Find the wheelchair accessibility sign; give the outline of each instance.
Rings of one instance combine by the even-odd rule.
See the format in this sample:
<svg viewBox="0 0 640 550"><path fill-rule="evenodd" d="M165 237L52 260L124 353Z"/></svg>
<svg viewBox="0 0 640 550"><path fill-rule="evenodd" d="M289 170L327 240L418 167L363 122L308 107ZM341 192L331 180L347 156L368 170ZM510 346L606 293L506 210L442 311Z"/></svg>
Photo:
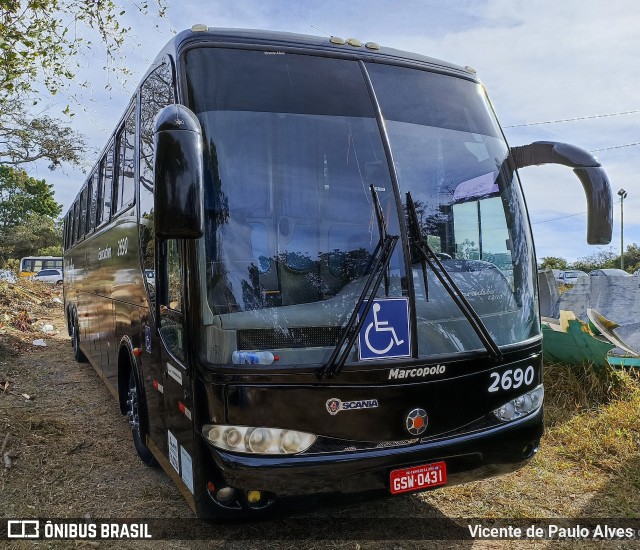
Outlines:
<svg viewBox="0 0 640 550"><path fill-rule="evenodd" d="M404 298L388 298L384 299L375 299L363 324L358 337L359 360L385 359L410 356L410 327L409 322L408 299ZM361 315L364 310L364 303L358 315Z"/></svg>

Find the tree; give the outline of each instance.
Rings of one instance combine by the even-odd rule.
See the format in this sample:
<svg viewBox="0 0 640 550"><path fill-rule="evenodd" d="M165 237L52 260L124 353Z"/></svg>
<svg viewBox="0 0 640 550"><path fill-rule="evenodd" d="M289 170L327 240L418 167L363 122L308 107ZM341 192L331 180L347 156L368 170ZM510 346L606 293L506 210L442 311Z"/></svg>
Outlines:
<svg viewBox="0 0 640 550"><path fill-rule="evenodd" d="M45 179L39 180L28 176L24 170L0 165L0 228L4 234L9 229L20 224L33 215L38 215L49 218L53 221L61 214L62 206L54 200L52 185L46 183Z"/></svg>
<svg viewBox="0 0 640 550"><path fill-rule="evenodd" d="M110 0L97 1L77 0L2 0L0 11L0 104L9 98L32 92L34 82L41 84L53 95L73 79L79 66L76 56L92 47L91 41L83 36L83 27L97 32L105 48L112 67L120 67L115 58L121 49L130 30L121 23L126 10L121 4ZM142 0L139 4L131 0L130 5L144 14L149 14L149 2ZM163 16L166 9L165 0L155 0L159 16Z"/></svg>
<svg viewBox="0 0 640 550"><path fill-rule="evenodd" d="M38 249L36 253L37 256L62 256L63 254L61 240L59 244L47 246L43 248Z"/></svg>
<svg viewBox="0 0 640 550"><path fill-rule="evenodd" d="M64 162L79 166L87 149L84 137L74 131L59 120L47 116L31 117L25 112L23 100L11 98L4 101L0 108L2 115L0 122L0 158L5 165L18 166L44 159L49 161L49 168L53 170Z"/></svg>
<svg viewBox="0 0 640 550"><path fill-rule="evenodd" d="M24 170L0 165L0 259L17 258L38 253L42 249L54 247L59 251L62 241L62 224L57 219L62 209L61 205L55 201L52 186L45 181L29 177Z"/></svg>
<svg viewBox="0 0 640 550"><path fill-rule="evenodd" d="M640 247L635 243L627 246L627 248L624 254L624 263L625 267L628 272L632 273L638 269L640 269Z"/></svg>
<svg viewBox="0 0 640 550"><path fill-rule="evenodd" d="M14 166L48 158L51 170L64 162L78 165L85 150L84 140L60 120L46 116L31 116L25 107L39 104L41 88L54 95L69 85L77 75L79 55L93 48L92 42L82 35L96 31L107 54L109 70L127 73L123 63L118 61L116 57L125 58L121 53L130 30L122 22L125 10L121 4L110 0L1 0L0 5L0 130L0 162ZM138 3L134 0L129 0L131 6L145 15L149 13L149 3L145 0ZM154 0L159 17L165 16L165 0ZM72 116L71 109L67 106L65 113Z"/></svg>
<svg viewBox="0 0 640 550"><path fill-rule="evenodd" d="M610 249L597 251L586 257L580 258L572 264L571 269L580 270L587 272L589 272L595 269L610 268L616 267L616 255L613 249L609 248ZM619 265L619 258L618 260L618 267Z"/></svg>
<svg viewBox="0 0 640 550"><path fill-rule="evenodd" d="M58 245L62 242L62 224L48 216L40 214L33 214L17 225L13 226L10 231L4 231L0 237L0 255L4 258L10 257L17 258L37 254L39 250Z"/></svg>
<svg viewBox="0 0 640 550"><path fill-rule="evenodd" d="M566 270L568 267L568 262L564 258L558 257L543 257L542 262L540 266L541 269L551 269Z"/></svg>

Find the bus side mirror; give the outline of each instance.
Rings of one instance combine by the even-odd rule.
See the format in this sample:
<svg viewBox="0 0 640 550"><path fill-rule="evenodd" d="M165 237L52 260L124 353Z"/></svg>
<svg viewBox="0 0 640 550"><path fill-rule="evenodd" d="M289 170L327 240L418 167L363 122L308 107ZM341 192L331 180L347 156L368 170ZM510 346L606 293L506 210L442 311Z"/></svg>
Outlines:
<svg viewBox="0 0 640 550"><path fill-rule="evenodd" d="M586 195L588 216L587 225L587 243L592 244L607 244L611 241L613 218L611 188L606 174L598 161L587 151L569 144L553 142L535 142L525 146L511 147L511 156L516 168L521 168L533 165L552 164L561 164L572 168L582 184Z"/></svg>
<svg viewBox="0 0 640 550"><path fill-rule="evenodd" d="M187 108L181 105L169 105L158 113L155 123L154 138L154 193L155 229L157 237L161 239L195 239L204 235L203 178L203 144L201 128L196 116Z"/></svg>

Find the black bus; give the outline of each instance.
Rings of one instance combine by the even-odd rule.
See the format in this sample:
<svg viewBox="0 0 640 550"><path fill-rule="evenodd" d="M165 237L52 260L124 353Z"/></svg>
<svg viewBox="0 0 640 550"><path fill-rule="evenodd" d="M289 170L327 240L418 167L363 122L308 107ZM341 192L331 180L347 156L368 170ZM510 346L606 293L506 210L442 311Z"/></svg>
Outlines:
<svg viewBox="0 0 640 550"><path fill-rule="evenodd" d="M589 211L587 240L595 245L610 242L613 203L607 178L597 161L585 151L566 144L543 142L509 149L484 89L473 69L360 41L233 29L212 29L199 25L172 38L150 68L65 218L64 249L65 307L76 360L90 362L117 399L123 415L128 415L137 452L146 464L158 464L171 476L199 517L253 513L289 496L381 490L397 494L480 479L518 469L536 453L543 431L542 351L534 247L517 168L555 162L573 168L585 189Z"/></svg>

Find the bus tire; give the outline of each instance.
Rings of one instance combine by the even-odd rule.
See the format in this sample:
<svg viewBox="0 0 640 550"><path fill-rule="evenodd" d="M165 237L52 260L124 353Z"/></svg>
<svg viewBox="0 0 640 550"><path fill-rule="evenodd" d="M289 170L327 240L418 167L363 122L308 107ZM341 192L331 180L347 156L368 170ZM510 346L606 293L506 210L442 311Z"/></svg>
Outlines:
<svg viewBox="0 0 640 550"><path fill-rule="evenodd" d="M128 419L131 426L134 445L139 456L143 463L150 467L157 467L158 463L150 450L145 444L146 406L144 399L140 391L134 369L130 369L128 397L127 402Z"/></svg>
<svg viewBox="0 0 640 550"><path fill-rule="evenodd" d="M72 343L74 352L74 356L75 360L79 363L84 363L88 362L87 358L80 348L80 333L76 317L74 316L73 332L72 339Z"/></svg>
<svg viewBox="0 0 640 550"><path fill-rule="evenodd" d="M73 325L72 321L73 317L68 308L67 307L65 318L66 316L67 331L70 338L71 344L72 347L73 345Z"/></svg>

